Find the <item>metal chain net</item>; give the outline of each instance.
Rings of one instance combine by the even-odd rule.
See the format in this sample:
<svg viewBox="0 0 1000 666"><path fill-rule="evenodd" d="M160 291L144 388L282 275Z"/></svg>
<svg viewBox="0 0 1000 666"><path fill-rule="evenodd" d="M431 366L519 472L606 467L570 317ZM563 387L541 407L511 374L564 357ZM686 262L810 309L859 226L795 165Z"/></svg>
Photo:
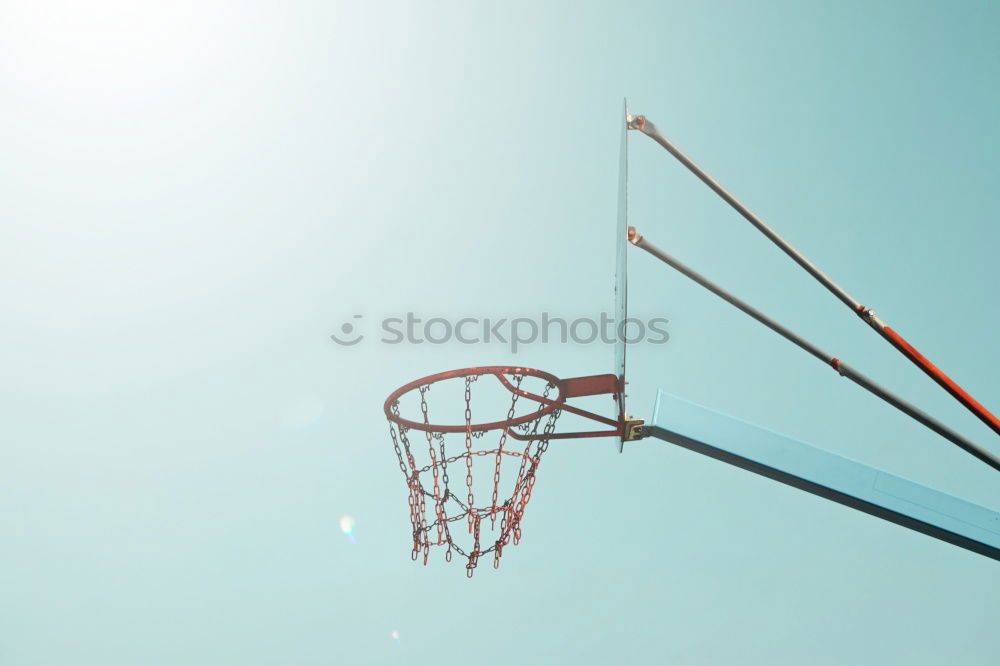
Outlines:
<svg viewBox="0 0 1000 666"><path fill-rule="evenodd" d="M543 403L539 403L537 418L515 427L525 440L508 439L507 429L501 429L495 446L486 449L480 442L491 438L494 432L472 432L472 387L479 376L466 376L465 381L465 420L464 445L461 450L450 455L446 448L446 433L422 431L430 459L430 464L418 467L409 428L389 421L392 442L409 491L408 501L413 543L411 555L413 561L422 556L424 564L428 562L430 546L446 546L445 559L450 562L455 553L466 559L467 576L471 577L481 557L493 553L493 567L497 568L504 548L511 543L518 545L522 534L521 522L532 493L539 464L561 412L558 408L542 418ZM491 496L478 507L473 489L473 457L491 457L495 460ZM512 495L500 501L501 468L505 457L520 460ZM457 492L452 489L449 471L457 463L465 472L465 488ZM472 540L472 546L464 549L452 536L457 524L465 527ZM427 397L430 384L418 388L423 422L429 424ZM483 521L488 519L496 540L484 545ZM513 392L506 419L513 419L519 395ZM515 388L520 389L524 375L512 374ZM548 382L542 394L547 399L556 385ZM399 400L390 405L394 416L399 416ZM498 518L500 523L499 534L495 529ZM537 431L543 420L542 433Z"/></svg>

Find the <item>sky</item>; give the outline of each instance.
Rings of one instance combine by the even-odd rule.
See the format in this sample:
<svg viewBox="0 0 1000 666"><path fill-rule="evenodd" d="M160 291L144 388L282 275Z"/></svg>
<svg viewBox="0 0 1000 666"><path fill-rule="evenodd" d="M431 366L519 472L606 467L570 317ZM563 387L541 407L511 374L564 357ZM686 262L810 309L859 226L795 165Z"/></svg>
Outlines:
<svg viewBox="0 0 1000 666"><path fill-rule="evenodd" d="M620 118L623 97L819 266L994 411L1000 409L998 269L1000 9L989 2L350 3L346 2L132 2L0 1L0 597L0 661L6 666L65 664L671 664L985 664L995 661L1000 579L996 562L653 439L629 445L621 455L610 438L553 442L541 467L520 544L472 577L433 550L427 567L411 561L407 497L381 407L388 393L417 377L455 368L498 363L534 367L565 377L612 372L612 346L597 342L384 342L387 318L596 318L611 308ZM658 389L998 510L1000 490L992 471L644 254L631 253L629 300L635 317L665 319L669 340L630 348L628 409L649 419ZM653 142L630 136L631 221L656 244L981 444L1000 452L996 436L875 335Z"/></svg>

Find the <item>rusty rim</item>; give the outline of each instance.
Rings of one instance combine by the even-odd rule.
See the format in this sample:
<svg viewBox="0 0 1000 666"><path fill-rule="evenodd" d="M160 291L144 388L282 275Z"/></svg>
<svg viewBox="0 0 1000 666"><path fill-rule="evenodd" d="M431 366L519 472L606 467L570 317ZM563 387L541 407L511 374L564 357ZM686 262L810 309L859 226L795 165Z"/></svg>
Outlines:
<svg viewBox="0 0 1000 666"><path fill-rule="evenodd" d="M410 382L393 392L384 402L384 413L389 420L405 428L430 432L450 433L465 432L482 432L499 429L508 429L535 421L560 408L564 400L563 391L559 378L549 373L533 368L506 366L484 366L453 370L434 374ZM393 413L392 407L404 395L423 386L450 379L486 375L495 376L505 388L523 397L538 401L542 408L524 416L496 421L472 424L452 425L443 425L413 421ZM515 390L503 375L518 375L535 377L546 380L557 389L558 395L543 402L536 396L525 391Z"/></svg>

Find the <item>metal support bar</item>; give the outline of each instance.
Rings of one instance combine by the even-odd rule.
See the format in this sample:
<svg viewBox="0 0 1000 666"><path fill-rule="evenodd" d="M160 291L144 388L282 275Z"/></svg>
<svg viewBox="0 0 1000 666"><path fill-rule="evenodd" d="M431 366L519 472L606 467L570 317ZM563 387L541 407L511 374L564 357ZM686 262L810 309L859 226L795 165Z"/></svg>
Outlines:
<svg viewBox="0 0 1000 666"><path fill-rule="evenodd" d="M553 433L546 436L537 434L531 435L523 435L511 428L507 428L507 435L521 441L565 439L577 439L603 437L621 436L620 430L598 431L589 431L571 432Z"/></svg>
<svg viewBox="0 0 1000 666"><path fill-rule="evenodd" d="M734 306L825 363L881 399L1000 472L1000 457L974 443L908 402L897 396L864 375L744 302L654 245L630 227L629 240L636 246L644 250Z"/></svg>
<svg viewBox="0 0 1000 666"><path fill-rule="evenodd" d="M654 124L643 116L630 116L627 120L628 128L640 131L656 141L705 184L834 295L893 346L1000 436L1000 420L898 334L879 319L873 310L861 304L811 262L678 148L658 130Z"/></svg>

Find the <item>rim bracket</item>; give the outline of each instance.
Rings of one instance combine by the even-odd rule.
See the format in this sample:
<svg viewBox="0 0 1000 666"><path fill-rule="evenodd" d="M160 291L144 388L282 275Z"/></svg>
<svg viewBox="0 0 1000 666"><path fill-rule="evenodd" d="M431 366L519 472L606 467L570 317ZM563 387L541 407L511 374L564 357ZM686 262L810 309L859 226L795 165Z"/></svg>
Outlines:
<svg viewBox="0 0 1000 666"><path fill-rule="evenodd" d="M627 442L640 440L646 436L645 419L626 416L624 422L623 441Z"/></svg>

